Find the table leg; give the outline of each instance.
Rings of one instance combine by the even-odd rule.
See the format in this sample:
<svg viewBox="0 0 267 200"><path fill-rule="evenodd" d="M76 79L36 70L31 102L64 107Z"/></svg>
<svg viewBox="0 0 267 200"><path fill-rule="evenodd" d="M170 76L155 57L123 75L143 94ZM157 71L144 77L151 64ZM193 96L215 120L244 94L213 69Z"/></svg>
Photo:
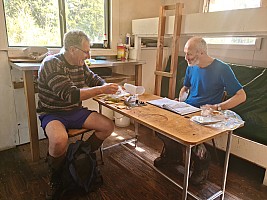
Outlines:
<svg viewBox="0 0 267 200"><path fill-rule="evenodd" d="M227 141L226 152L225 156L224 169L223 174L222 189L222 193L221 200L225 199L224 198L225 191L226 181L228 168L229 160L231 146L232 138L232 132L234 131L229 131Z"/></svg>
<svg viewBox="0 0 267 200"><path fill-rule="evenodd" d="M138 137L139 127L139 123L135 121L134 120L134 124L135 128L134 127L135 135L135 149L137 146Z"/></svg>
<svg viewBox="0 0 267 200"><path fill-rule="evenodd" d="M184 180L183 184L183 188L182 199L185 200L186 200L188 192L188 183L189 177L190 167L191 151L192 146L190 145L191 146L186 146L185 164Z"/></svg>
<svg viewBox="0 0 267 200"><path fill-rule="evenodd" d="M37 123L36 109L35 96L34 88L33 75L33 71L25 71L23 72L24 80L24 85L26 100L28 116L28 125L29 129L30 143L32 158L33 161L35 161L39 160L40 155L39 148L39 141Z"/></svg>
<svg viewBox="0 0 267 200"><path fill-rule="evenodd" d="M142 85L142 64L139 64L135 65L135 85L140 86Z"/></svg>
<svg viewBox="0 0 267 200"><path fill-rule="evenodd" d="M104 164L103 157L103 152L104 148L103 144L105 143L102 143L101 147L100 145L100 156L102 164ZM99 113L102 114L102 105L98 103L99 109Z"/></svg>

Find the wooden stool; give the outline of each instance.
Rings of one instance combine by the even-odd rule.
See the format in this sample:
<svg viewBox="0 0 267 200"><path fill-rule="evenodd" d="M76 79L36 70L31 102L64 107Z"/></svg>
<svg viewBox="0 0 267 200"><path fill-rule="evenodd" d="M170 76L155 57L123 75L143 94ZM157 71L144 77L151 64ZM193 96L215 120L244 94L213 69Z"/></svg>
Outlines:
<svg viewBox="0 0 267 200"><path fill-rule="evenodd" d="M84 133L88 133L93 134L95 130L92 130L83 128L81 129L68 129L68 137L74 137L80 135L81 135L81 140L83 139Z"/></svg>

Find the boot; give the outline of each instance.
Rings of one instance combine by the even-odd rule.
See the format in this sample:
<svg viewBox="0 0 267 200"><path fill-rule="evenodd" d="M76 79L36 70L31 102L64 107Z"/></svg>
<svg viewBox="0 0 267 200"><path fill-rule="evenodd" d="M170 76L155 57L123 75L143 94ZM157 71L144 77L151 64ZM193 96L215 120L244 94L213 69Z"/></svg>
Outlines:
<svg viewBox="0 0 267 200"><path fill-rule="evenodd" d="M178 165L181 163L182 159L182 149L180 145L176 142L162 135L158 137L163 141L164 145L160 157L156 158L154 161L154 166L156 167L160 167L170 165Z"/></svg>
<svg viewBox="0 0 267 200"><path fill-rule="evenodd" d="M104 140L99 139L95 134L94 132L85 142L85 145L90 145L91 147L91 152L94 152L102 145L103 141Z"/></svg>
<svg viewBox="0 0 267 200"><path fill-rule="evenodd" d="M206 181L208 177L208 171L211 160L211 157L209 152L207 150L205 153L204 159L199 159L201 158L194 156L196 155L192 155L192 158L194 162L194 168L191 178L190 176L190 181L193 185L197 185L204 184Z"/></svg>
<svg viewBox="0 0 267 200"><path fill-rule="evenodd" d="M64 163L65 161L65 154L61 156L56 158L55 158L49 155L48 156L47 160L48 162L48 170L50 182L49 181L49 186L50 186L49 190L46 194L46 200L59 200L63 191L63 185L61 177L62 172Z"/></svg>

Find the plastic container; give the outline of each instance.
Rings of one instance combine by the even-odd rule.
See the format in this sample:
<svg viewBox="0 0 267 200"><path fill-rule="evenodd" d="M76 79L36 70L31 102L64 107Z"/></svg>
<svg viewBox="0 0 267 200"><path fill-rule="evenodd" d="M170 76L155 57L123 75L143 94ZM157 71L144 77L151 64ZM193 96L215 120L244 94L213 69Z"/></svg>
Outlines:
<svg viewBox="0 0 267 200"><path fill-rule="evenodd" d="M121 43L120 42L117 46L117 60L125 60L125 48L123 44Z"/></svg>
<svg viewBox="0 0 267 200"><path fill-rule="evenodd" d="M125 83L124 86L125 90L132 95L141 95L145 92L145 88L142 86L136 86L131 84Z"/></svg>
<svg viewBox="0 0 267 200"><path fill-rule="evenodd" d="M126 44L129 48L131 45L131 37L130 33L127 33L126 36Z"/></svg>
<svg viewBox="0 0 267 200"><path fill-rule="evenodd" d="M126 127L130 125L130 118L127 117L123 115L116 112L114 112L115 125L119 127Z"/></svg>
<svg viewBox="0 0 267 200"><path fill-rule="evenodd" d="M114 111L110 109L105 107L104 105L102 108L102 114L112 120L114 120Z"/></svg>

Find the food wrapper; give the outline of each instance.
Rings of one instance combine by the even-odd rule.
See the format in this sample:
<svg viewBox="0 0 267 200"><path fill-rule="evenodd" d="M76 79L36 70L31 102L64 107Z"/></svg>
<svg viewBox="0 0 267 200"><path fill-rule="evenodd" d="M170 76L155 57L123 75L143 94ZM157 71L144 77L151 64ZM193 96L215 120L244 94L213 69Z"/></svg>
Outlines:
<svg viewBox="0 0 267 200"><path fill-rule="evenodd" d="M245 122L242 119L239 115L234 112L230 110L223 110L215 113L211 115L205 116L193 116L191 119L191 121L207 126L224 130L234 130L238 128L243 126Z"/></svg>

